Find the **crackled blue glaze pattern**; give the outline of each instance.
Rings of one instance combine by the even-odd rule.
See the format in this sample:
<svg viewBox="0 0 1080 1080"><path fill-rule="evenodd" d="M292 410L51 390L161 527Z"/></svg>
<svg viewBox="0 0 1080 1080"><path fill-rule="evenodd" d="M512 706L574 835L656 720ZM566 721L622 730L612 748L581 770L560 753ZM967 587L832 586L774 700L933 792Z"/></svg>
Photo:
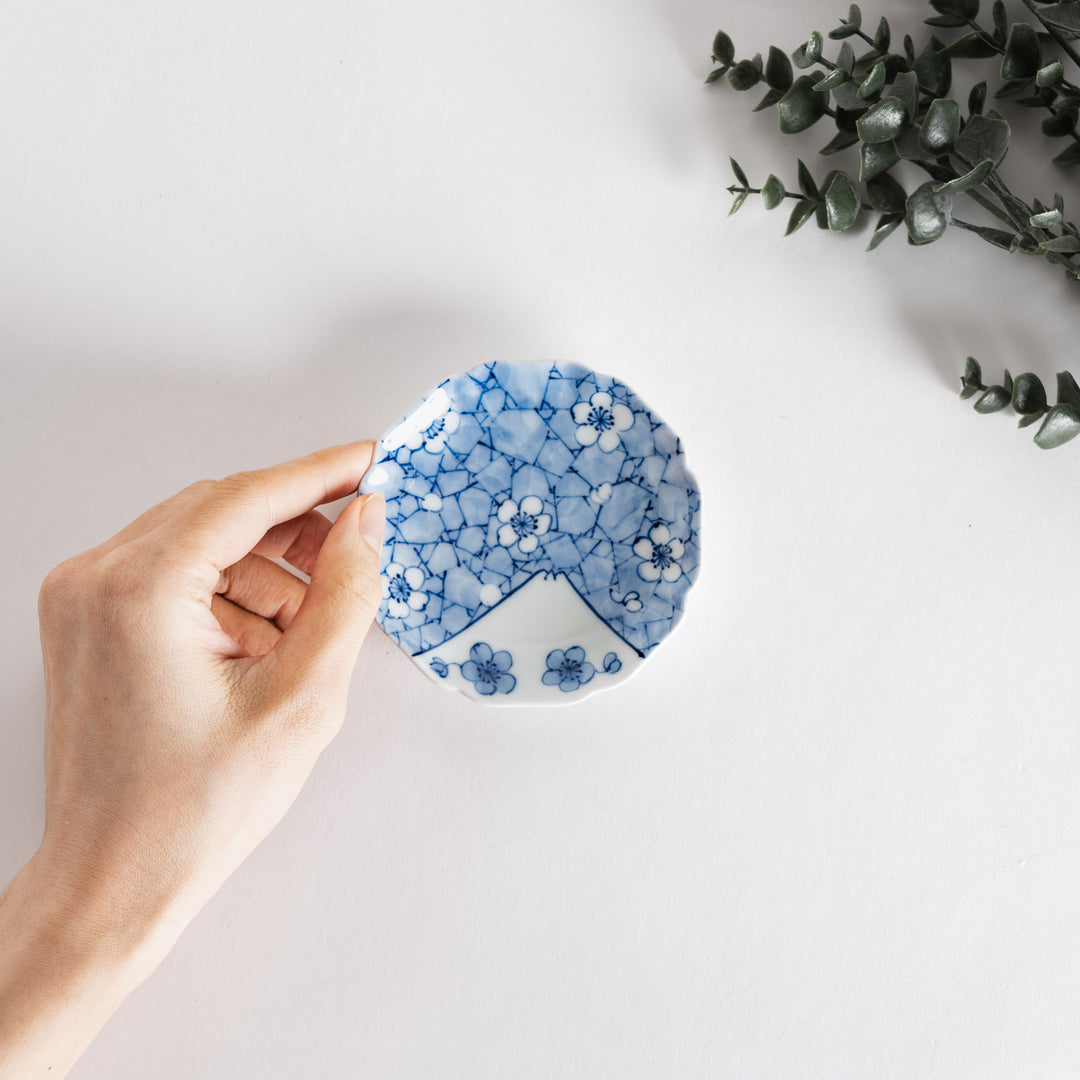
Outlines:
<svg viewBox="0 0 1080 1080"><path fill-rule="evenodd" d="M403 423L384 436L363 490L380 490L388 501L380 624L412 656L429 651L462 632L538 573L562 574L600 619L642 657L673 628L698 569L700 498L676 436L625 384L574 363L494 363L444 381ZM510 676L503 654L481 652L464 675L482 692L507 692ZM595 666L568 648L548 669L564 689L590 680ZM604 657L607 672L620 661Z"/></svg>

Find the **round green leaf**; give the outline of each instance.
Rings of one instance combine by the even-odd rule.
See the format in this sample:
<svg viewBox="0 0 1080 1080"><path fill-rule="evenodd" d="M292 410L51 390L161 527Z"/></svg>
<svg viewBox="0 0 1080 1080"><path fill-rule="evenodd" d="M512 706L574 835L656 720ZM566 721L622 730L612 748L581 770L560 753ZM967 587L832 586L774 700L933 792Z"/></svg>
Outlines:
<svg viewBox="0 0 1080 1080"><path fill-rule="evenodd" d="M813 90L815 80L810 76L803 75L798 78L777 105L781 131L785 134L793 134L807 129L821 118L828 106L828 95Z"/></svg>
<svg viewBox="0 0 1080 1080"><path fill-rule="evenodd" d="M969 356L966 361L965 370L962 380L962 384L965 389L983 389L981 367L978 362L974 357Z"/></svg>
<svg viewBox="0 0 1080 1080"><path fill-rule="evenodd" d="M855 52L850 42L844 41L839 48L836 60L836 66L843 69L849 73L853 72L857 63Z"/></svg>
<svg viewBox="0 0 1080 1080"><path fill-rule="evenodd" d="M891 32L889 24L886 18L882 17L880 20L872 42L874 50L882 54L888 50L891 40Z"/></svg>
<svg viewBox="0 0 1080 1080"><path fill-rule="evenodd" d="M860 148L860 167L859 178L862 182L866 183L887 170L901 158L894 142L888 141L880 143L861 143Z"/></svg>
<svg viewBox="0 0 1080 1080"><path fill-rule="evenodd" d="M783 92L772 89L769 89L761 101L753 108L752 112L757 112L774 106L783 96Z"/></svg>
<svg viewBox="0 0 1080 1080"><path fill-rule="evenodd" d="M1024 415L1044 412L1047 407L1047 398L1045 389L1040 379L1032 373L1024 373L1015 378L1012 390L1012 406L1017 413Z"/></svg>
<svg viewBox="0 0 1080 1080"><path fill-rule="evenodd" d="M933 156L940 156L951 146L959 134L961 125L960 105L952 98L937 98L932 102L921 127L918 138L919 146Z"/></svg>
<svg viewBox="0 0 1080 1080"><path fill-rule="evenodd" d="M1045 229L1050 228L1060 223L1062 219L1062 212L1055 208L1050 210L1044 211L1031 216L1029 219L1029 226L1034 229Z"/></svg>
<svg viewBox="0 0 1080 1080"><path fill-rule="evenodd" d="M787 54L782 51L775 46L770 46L769 52L764 71L764 78L769 87L782 93L787 91L792 84L794 76L792 64Z"/></svg>
<svg viewBox="0 0 1080 1080"><path fill-rule="evenodd" d="M1008 31L1007 13L1004 0L994 0L992 7L992 20L994 28L992 37L995 44L1000 48L1006 43Z"/></svg>
<svg viewBox="0 0 1080 1080"><path fill-rule="evenodd" d="M1036 77L1041 65L1041 49L1036 31L1030 26L1024 23L1014 23L1010 30L1000 69L1001 78L1006 81L1024 80Z"/></svg>
<svg viewBox="0 0 1080 1080"><path fill-rule="evenodd" d="M917 245L933 242L942 236L948 227L951 214L952 196L934 191L934 183L930 180L917 188L907 199L905 218L910 242Z"/></svg>
<svg viewBox="0 0 1080 1080"><path fill-rule="evenodd" d="M1066 0L1066 2L1056 3L1043 8L1039 12L1039 20L1048 26L1074 33L1080 33L1080 10L1074 0Z"/></svg>
<svg viewBox="0 0 1080 1080"><path fill-rule="evenodd" d="M819 229L826 230L829 228L829 224L826 204L823 197L816 203L816 223ZM819 186L822 191L827 191L840 170L829 170Z"/></svg>
<svg viewBox="0 0 1080 1080"><path fill-rule="evenodd" d="M977 412L987 414L1002 410L1010 403L1011 397L1010 393L1002 386L990 386L976 401L974 407Z"/></svg>
<svg viewBox="0 0 1080 1080"><path fill-rule="evenodd" d="M797 201L790 215L785 236L791 235L800 228L808 220L813 217L816 209L816 203L807 199Z"/></svg>
<svg viewBox="0 0 1080 1080"><path fill-rule="evenodd" d="M1036 84L1040 87L1053 87L1059 84L1062 80L1064 76L1064 68L1060 61L1055 59L1054 61L1040 69L1037 73L1036 78Z"/></svg>
<svg viewBox="0 0 1080 1080"><path fill-rule="evenodd" d="M761 190L761 194L764 205L767 210L773 209L783 201L786 193L783 183L774 175L770 174L767 178Z"/></svg>
<svg viewBox="0 0 1080 1080"><path fill-rule="evenodd" d="M1055 252L1069 254L1080 252L1080 238L1066 234L1041 243L1039 244L1039 252Z"/></svg>
<svg viewBox="0 0 1080 1080"><path fill-rule="evenodd" d="M873 251L904 222L903 214L894 215L883 215L878 221L866 250Z"/></svg>
<svg viewBox="0 0 1080 1080"><path fill-rule="evenodd" d="M868 201L873 208L883 214L905 214L907 197L903 187L890 173L884 173L875 177L866 183L866 188Z"/></svg>
<svg viewBox="0 0 1080 1080"><path fill-rule="evenodd" d="M1048 413L1034 440L1040 448L1047 449L1059 446L1080 434L1080 409L1070 404L1057 404Z"/></svg>
<svg viewBox="0 0 1080 1080"><path fill-rule="evenodd" d="M830 91L841 85L847 81L850 73L841 67L836 67L831 72L818 82L814 84L813 89L819 92L825 92Z"/></svg>
<svg viewBox="0 0 1080 1080"><path fill-rule="evenodd" d="M825 202L828 226L831 231L844 231L854 224L861 208L860 200L853 181L844 172L837 172L825 193Z"/></svg>
<svg viewBox="0 0 1080 1080"><path fill-rule="evenodd" d="M1070 372L1064 371L1057 374L1058 404L1069 404L1080 409L1080 387Z"/></svg>
<svg viewBox="0 0 1080 1080"><path fill-rule="evenodd" d="M858 32L861 27L861 23L862 17L860 7L856 4L851 4L847 19L841 21L841 26L831 31L828 36L833 40L846 38Z"/></svg>
<svg viewBox="0 0 1080 1080"><path fill-rule="evenodd" d="M800 190L807 199L815 201L819 198L819 191L811 173L803 161L798 158L798 178Z"/></svg>
<svg viewBox="0 0 1080 1080"><path fill-rule="evenodd" d="M951 61L940 49L941 44L936 38L932 38L916 60L913 69L920 87L934 98L947 96L951 81Z"/></svg>
<svg viewBox="0 0 1080 1080"><path fill-rule="evenodd" d="M822 55L823 43L822 35L818 32L814 30L810 35L804 48L806 59L812 63L817 62Z"/></svg>
<svg viewBox="0 0 1080 1080"><path fill-rule="evenodd" d="M1080 163L1080 143L1074 142L1068 146L1066 150L1054 157L1053 162L1060 165L1072 165Z"/></svg>
<svg viewBox="0 0 1080 1080"><path fill-rule="evenodd" d="M968 102L968 110L971 115L980 114L984 111L987 89L987 85L985 81L980 81L974 85L969 93Z"/></svg>
<svg viewBox="0 0 1080 1080"><path fill-rule="evenodd" d="M1051 137L1061 137L1069 135L1076 129L1079 112L1072 109L1066 109L1052 114L1044 119L1041 124L1041 129L1044 134Z"/></svg>
<svg viewBox="0 0 1080 1080"><path fill-rule="evenodd" d="M712 48L713 57L716 62L723 65L728 65L733 62L735 54L735 48L732 40L728 34L723 31L719 31L715 36Z"/></svg>
<svg viewBox="0 0 1080 1080"><path fill-rule="evenodd" d="M736 64L728 71L728 79L730 84L735 90L742 91L749 90L760 81L761 73L757 65L751 60L743 59Z"/></svg>
<svg viewBox="0 0 1080 1080"><path fill-rule="evenodd" d="M856 126L859 139L866 143L874 144L888 141L897 137L906 125L908 118L908 114L903 102L895 96L888 96L870 108L859 119Z"/></svg>
<svg viewBox="0 0 1080 1080"><path fill-rule="evenodd" d="M919 91L917 77L913 71L905 71L897 74L893 81L890 94L901 101L909 117L914 117L918 111Z"/></svg>
<svg viewBox="0 0 1080 1080"><path fill-rule="evenodd" d="M1004 158L1009 145L1011 132L1008 123L1000 118L977 114L970 117L954 144L953 153L970 167L986 159L991 159L996 166Z"/></svg>
<svg viewBox="0 0 1080 1080"><path fill-rule="evenodd" d="M885 85L886 73L885 63L878 61L871 69L857 89L857 97L862 100L871 100L879 94Z"/></svg>
<svg viewBox="0 0 1080 1080"><path fill-rule="evenodd" d="M819 153L826 156L834 154L848 148L859 141L857 133L840 131L830 141L825 147L822 147Z"/></svg>
<svg viewBox="0 0 1080 1080"><path fill-rule="evenodd" d="M942 15L952 15L964 20L973 19L977 16L979 9L979 0L930 0L930 5Z"/></svg>

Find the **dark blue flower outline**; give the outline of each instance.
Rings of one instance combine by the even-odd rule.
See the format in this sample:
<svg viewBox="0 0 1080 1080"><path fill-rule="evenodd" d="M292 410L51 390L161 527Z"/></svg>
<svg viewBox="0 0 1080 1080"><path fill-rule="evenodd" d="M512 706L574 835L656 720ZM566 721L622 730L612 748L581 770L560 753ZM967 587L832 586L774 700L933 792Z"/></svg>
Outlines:
<svg viewBox="0 0 1080 1080"><path fill-rule="evenodd" d="M604 657L602 663L603 671L608 674L613 674L621 670L622 662L616 653L612 651L607 653Z"/></svg>
<svg viewBox="0 0 1080 1080"><path fill-rule="evenodd" d="M449 666L445 661L438 657L433 657L430 661L429 666L440 679L445 679L449 671Z"/></svg>
<svg viewBox="0 0 1080 1080"><path fill-rule="evenodd" d="M516 677L508 673L513 661L511 653L505 650L494 652L487 642L478 642L471 647L469 655L470 659L461 665L461 674L466 680L473 683L478 693L489 696L495 693L510 694L516 686Z"/></svg>
<svg viewBox="0 0 1080 1080"><path fill-rule="evenodd" d="M591 680L596 672L595 666L586 659L585 648L576 645L565 650L555 649L548 653L546 660L547 669L542 676L542 682L546 685L558 685L562 692L572 692Z"/></svg>

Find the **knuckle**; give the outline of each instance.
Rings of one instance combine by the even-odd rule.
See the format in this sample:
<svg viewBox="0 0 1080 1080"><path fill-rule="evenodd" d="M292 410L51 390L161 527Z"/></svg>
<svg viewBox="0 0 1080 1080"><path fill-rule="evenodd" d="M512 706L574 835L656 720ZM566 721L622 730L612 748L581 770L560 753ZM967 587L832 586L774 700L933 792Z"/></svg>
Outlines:
<svg viewBox="0 0 1080 1080"><path fill-rule="evenodd" d="M153 597L160 571L149 570L141 543L136 541L103 551L93 550L61 563L47 574L40 587L38 602L39 619L44 627L51 628L89 620L118 624L129 621L133 609L147 607L148 598Z"/></svg>
<svg viewBox="0 0 1080 1080"><path fill-rule="evenodd" d="M217 483L217 494L221 495L224 501L240 501L264 511L268 520L273 520L274 487L264 471L246 470L230 474Z"/></svg>
<svg viewBox="0 0 1080 1080"><path fill-rule="evenodd" d="M56 566L45 576L39 589L38 602L38 613L42 622L52 622L66 610L70 610L73 601L79 590L80 576L79 563L77 558L68 560Z"/></svg>
<svg viewBox="0 0 1080 1080"><path fill-rule="evenodd" d="M197 498L203 498L210 494L217 486L218 481L210 479L201 479L190 484L184 488L181 494Z"/></svg>
<svg viewBox="0 0 1080 1080"><path fill-rule="evenodd" d="M120 547L110 552L99 561L95 569L94 586L98 601L107 607L118 607L131 600L145 587L135 570L131 554L126 547Z"/></svg>
<svg viewBox="0 0 1080 1080"><path fill-rule="evenodd" d="M142 619L138 613L145 613L145 619L157 608L159 599L169 591L171 582L166 559L146 544L137 541L111 550L96 561L93 567L92 581L88 586L88 594L98 617L118 625L140 626Z"/></svg>

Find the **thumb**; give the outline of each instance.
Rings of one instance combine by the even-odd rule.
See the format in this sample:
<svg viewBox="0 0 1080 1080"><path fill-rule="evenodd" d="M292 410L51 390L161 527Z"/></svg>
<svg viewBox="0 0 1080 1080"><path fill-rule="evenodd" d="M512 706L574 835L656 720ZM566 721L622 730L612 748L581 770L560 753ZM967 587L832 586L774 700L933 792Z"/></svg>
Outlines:
<svg viewBox="0 0 1080 1080"><path fill-rule="evenodd" d="M350 503L341 513L324 540L316 560L304 600L275 650L289 678L305 681L309 678L340 685L345 692L361 645L373 619L381 598L380 553L385 525L385 503L381 494L368 494Z"/></svg>

